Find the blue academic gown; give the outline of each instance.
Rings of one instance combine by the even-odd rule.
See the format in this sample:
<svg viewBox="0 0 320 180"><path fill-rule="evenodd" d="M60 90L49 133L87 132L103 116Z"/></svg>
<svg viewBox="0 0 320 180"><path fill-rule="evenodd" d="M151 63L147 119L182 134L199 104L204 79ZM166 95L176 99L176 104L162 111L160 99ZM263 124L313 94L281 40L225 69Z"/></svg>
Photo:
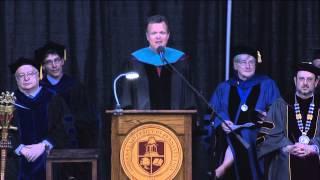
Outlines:
<svg viewBox="0 0 320 180"><path fill-rule="evenodd" d="M280 96L279 90L275 82L267 76L255 75L246 81L242 81L237 78L233 78L227 81L220 83L211 97L210 103L220 117L224 120L229 120L236 124L243 124L249 122L255 123L257 119L257 112L266 112L268 107ZM235 175L237 179L252 179L257 180L262 177L262 171L258 164L258 159L257 161L255 146L259 128L255 126L248 128L243 128L234 132L241 136L245 142L246 142L250 145L250 149L245 149L239 141L231 133L223 139L220 139L221 141L217 148L220 152L220 156L224 156L225 149L228 144L231 148L235 161L234 165ZM222 122L217 115L214 120L214 126L218 132ZM249 109L245 112L241 111L241 105L245 103ZM238 95L242 93L242 98Z"/></svg>
<svg viewBox="0 0 320 180"><path fill-rule="evenodd" d="M47 90L46 88L42 88L38 94L35 97L31 98L28 97L18 90L15 93L17 99L16 103L30 109L26 109L19 107L16 108L14 118L14 124L17 125L19 134L18 137L18 144L30 145L39 143L44 140L51 141L48 135L49 124L48 119L48 111L51 101L55 94L51 91ZM45 152L34 162L28 162L21 154L19 161L19 180L45 180L45 163L47 154Z"/></svg>

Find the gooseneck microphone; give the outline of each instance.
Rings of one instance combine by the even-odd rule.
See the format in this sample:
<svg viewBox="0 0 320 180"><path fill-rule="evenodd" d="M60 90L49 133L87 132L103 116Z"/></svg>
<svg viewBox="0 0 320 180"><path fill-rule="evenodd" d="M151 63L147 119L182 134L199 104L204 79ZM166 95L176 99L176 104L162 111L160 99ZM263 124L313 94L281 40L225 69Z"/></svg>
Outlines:
<svg viewBox="0 0 320 180"><path fill-rule="evenodd" d="M182 74L176 69L177 68L170 63L169 63L165 57L165 47L163 46L159 46L156 50L159 55L162 62L170 67L187 85L197 96L199 98L203 101L212 112L210 118L210 120L211 122L214 115L222 122L223 122L230 131L239 141L246 149L249 149L250 145L245 141L243 139L239 134L235 133L232 129L219 114L215 111L214 107L212 107L203 95L186 79L183 74Z"/></svg>

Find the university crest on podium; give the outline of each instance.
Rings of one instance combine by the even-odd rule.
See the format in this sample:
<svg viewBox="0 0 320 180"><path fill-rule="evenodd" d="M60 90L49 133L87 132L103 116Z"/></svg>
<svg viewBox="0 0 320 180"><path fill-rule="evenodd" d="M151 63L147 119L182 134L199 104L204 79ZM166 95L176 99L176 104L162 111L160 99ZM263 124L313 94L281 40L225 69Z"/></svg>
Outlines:
<svg viewBox="0 0 320 180"><path fill-rule="evenodd" d="M164 126L157 124L144 124L132 130L127 136L124 140L121 147L120 155L120 159L122 167L127 176L132 180L158 180L173 179L179 171L181 167L183 158L182 148L180 143L176 135L169 129Z"/></svg>

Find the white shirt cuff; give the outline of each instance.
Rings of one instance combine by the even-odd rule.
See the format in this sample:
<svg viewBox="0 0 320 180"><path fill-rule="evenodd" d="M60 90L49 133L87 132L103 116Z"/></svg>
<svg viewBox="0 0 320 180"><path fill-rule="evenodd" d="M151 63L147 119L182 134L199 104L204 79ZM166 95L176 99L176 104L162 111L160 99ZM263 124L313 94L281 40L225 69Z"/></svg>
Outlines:
<svg viewBox="0 0 320 180"><path fill-rule="evenodd" d="M15 153L19 156L21 156L21 152L20 154L21 149L25 146L24 144L20 144L15 150Z"/></svg>
<svg viewBox="0 0 320 180"><path fill-rule="evenodd" d="M313 147L317 154L319 154L319 149L317 145L310 145Z"/></svg>
<svg viewBox="0 0 320 180"><path fill-rule="evenodd" d="M45 140L44 139L41 143L45 144L46 148L46 151L50 151L53 147L53 146L49 141Z"/></svg>

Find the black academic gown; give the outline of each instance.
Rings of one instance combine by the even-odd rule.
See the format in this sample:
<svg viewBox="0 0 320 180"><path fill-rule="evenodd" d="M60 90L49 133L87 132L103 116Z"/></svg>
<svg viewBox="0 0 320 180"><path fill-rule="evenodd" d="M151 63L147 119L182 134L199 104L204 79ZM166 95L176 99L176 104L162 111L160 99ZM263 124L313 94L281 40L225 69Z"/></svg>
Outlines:
<svg viewBox="0 0 320 180"><path fill-rule="evenodd" d="M60 128L58 128L54 131L50 132L56 136L55 147L56 149L81 148L96 148L97 126L97 115L94 110L93 103L90 102L86 91L84 87L80 82L73 78L65 74L64 74L60 81L56 85L52 85L46 77L41 81L41 85L46 87L54 91L58 94L62 96L66 103L68 110L65 117L64 121L59 124ZM82 164L77 165L73 164L63 164L56 168L58 170L54 173L55 179L67 179L71 177L75 177L75 179L90 179L90 171L86 170L90 168L87 164Z"/></svg>
<svg viewBox="0 0 320 180"><path fill-rule="evenodd" d="M14 119L12 124L18 127L18 133L14 133L17 135L13 137L14 150L20 144L28 145L35 144L39 143L45 140L53 144L55 137L49 134L50 129L54 129L55 124L65 117L63 111L64 104L63 99L55 95L55 93L43 87L38 94L33 98L28 97L18 90L15 93L16 99L17 97L16 103L30 109L25 109L17 106L14 112ZM23 155L19 156L19 179L24 180L45 180L45 163L47 155L45 151L35 162L28 162Z"/></svg>
<svg viewBox="0 0 320 180"><path fill-rule="evenodd" d="M262 129L262 133L265 135L262 143L258 145L258 157L266 157L270 160L270 164L266 167L268 174L268 180L302 180L306 179L311 180L320 180L320 167L319 156L315 154L304 158L296 157L282 151L282 148L288 145L294 144L298 140L301 133L298 128L294 110L294 95L289 95L289 98L277 100L271 107L266 120L273 125L271 128L266 128ZM320 133L319 129L320 125L319 114L319 109L320 101L319 97L315 97L315 110L313 114L314 119L313 119L307 135L311 139L310 144L320 147ZM311 99L304 100L297 98L300 105L301 112L303 119L303 124L305 124L306 116Z"/></svg>
<svg viewBox="0 0 320 180"><path fill-rule="evenodd" d="M183 80L179 77L177 73L172 71L168 65L157 66L139 61L136 57L132 56L127 68L129 70L138 72L140 76L138 80L128 81L124 80L122 86L122 91L120 100L122 107L126 108L139 109L191 109L195 107L195 101L193 93ZM185 55L175 62L171 64L182 74L191 82L190 66L189 65L190 62Z"/></svg>
<svg viewBox="0 0 320 180"><path fill-rule="evenodd" d="M61 96L65 101L69 109L69 113L67 118L63 125L66 133L68 137L67 139L59 139L56 148L92 148L96 146L96 131L97 129L96 124L97 118L94 108L90 102L88 98L87 93L84 87L80 82L73 78L65 74L64 74L60 81L56 85L52 85L47 78L42 79L40 82L41 85L48 88L52 90Z"/></svg>

